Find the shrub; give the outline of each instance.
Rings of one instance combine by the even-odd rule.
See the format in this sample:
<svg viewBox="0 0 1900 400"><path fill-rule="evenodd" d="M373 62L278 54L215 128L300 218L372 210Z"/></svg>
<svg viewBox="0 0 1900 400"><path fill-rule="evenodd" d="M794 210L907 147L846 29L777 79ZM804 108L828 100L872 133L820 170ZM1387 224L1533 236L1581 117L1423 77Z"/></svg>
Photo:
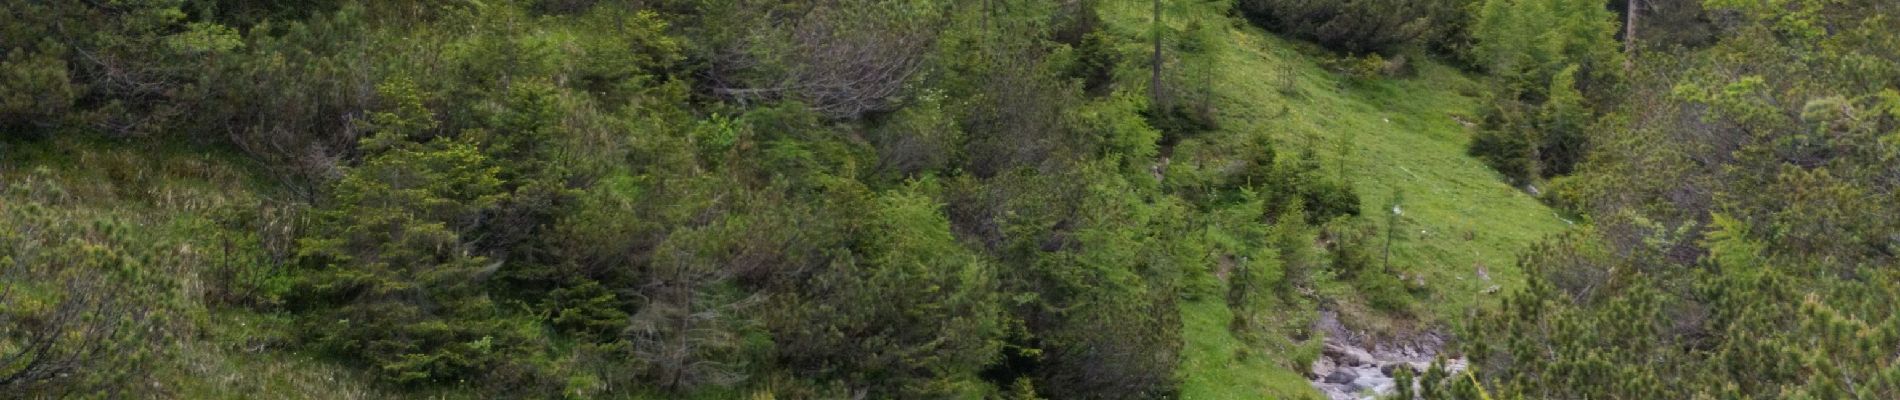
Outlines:
<svg viewBox="0 0 1900 400"><path fill-rule="evenodd" d="M1163 133L1162 140L1168 143L1178 142L1184 138L1218 129L1218 124L1213 115L1205 109L1198 108L1191 104L1183 103L1175 103L1158 110L1144 110L1144 114L1147 118L1148 124Z"/></svg>
<svg viewBox="0 0 1900 400"><path fill-rule="evenodd" d="M1281 295L1290 295L1295 292L1295 288L1310 287L1312 276L1321 266L1314 230L1307 222L1303 208L1297 205L1287 208L1270 229L1267 236L1267 246L1271 246L1279 258L1279 263L1284 271L1280 289Z"/></svg>
<svg viewBox="0 0 1900 400"><path fill-rule="evenodd" d="M872 141L877 150L880 168L905 177L947 168L954 159L958 158L958 146L965 136L944 106L947 99L940 93L926 93L915 103L896 112L873 132Z"/></svg>
<svg viewBox="0 0 1900 400"><path fill-rule="evenodd" d="M1359 56L1350 56L1326 57L1321 60L1321 64L1329 69L1355 79L1363 81L1404 76L1412 73L1413 66L1409 63L1406 56L1401 55L1388 58L1375 53Z"/></svg>
<svg viewBox="0 0 1900 400"><path fill-rule="evenodd" d="M503 197L498 170L473 144L444 137L422 143L408 142L410 136L434 124L412 86L396 80L381 87L396 106L373 117L380 131L361 145L373 154L361 165L349 169L331 189L326 204L314 211L313 227L300 242L300 257L309 269L300 279L297 292L313 342L335 353L359 357L381 370L383 379L400 383L440 382L475 377L507 359L502 354L512 343L480 283L500 265L475 254L464 234L475 230L482 213L495 207Z"/></svg>
<svg viewBox="0 0 1900 400"><path fill-rule="evenodd" d="M743 103L779 100L799 100L831 119L853 119L895 109L908 84L935 45L937 32L932 30L936 10L902 2L850 0L810 5L775 7L746 4L716 6L703 17L717 24L748 24L754 28L729 41L716 41L711 55L717 86L711 90L720 96ZM787 11L796 16L782 18Z"/></svg>
<svg viewBox="0 0 1900 400"><path fill-rule="evenodd" d="M1571 174L1583 159L1589 142L1586 129L1591 127L1595 118L1576 86L1577 66L1571 66L1554 76L1547 92L1548 97L1539 110L1538 129L1541 133L1536 141L1539 167L1537 172L1545 178Z"/></svg>
<svg viewBox="0 0 1900 400"><path fill-rule="evenodd" d="M1523 184L1542 178L1547 179L1572 173L1584 157L1590 140L1585 131L1595 123L1595 118L1575 84L1576 66L1564 70L1553 78L1549 88L1540 92L1545 98L1539 106L1507 99L1491 111L1467 148L1468 154L1479 158L1514 183Z"/></svg>
<svg viewBox="0 0 1900 400"><path fill-rule="evenodd" d="M1476 157L1501 174L1510 182L1520 184L1529 183L1532 176L1533 160L1530 154L1532 145L1522 132L1503 129L1482 129L1475 134L1468 145L1467 154Z"/></svg>
<svg viewBox="0 0 1900 400"><path fill-rule="evenodd" d="M1410 312L1414 301L1410 291L1406 287L1405 283L1400 281L1399 277L1389 273L1376 272L1360 276L1351 283L1361 297L1371 306L1382 311L1402 314Z"/></svg>
<svg viewBox="0 0 1900 400"><path fill-rule="evenodd" d="M795 299L782 305L781 317L771 318L781 358L808 374L866 386L873 397L912 398L957 397L981 392L975 377L979 369L989 364L1000 349L1001 321L994 266L956 241L938 204L918 190L933 183L926 181L866 199L867 194L849 188L835 194L838 204L849 210L869 210L856 224L867 230L854 246L841 246L826 266L796 290Z"/></svg>
<svg viewBox="0 0 1900 400"><path fill-rule="evenodd" d="M368 41L352 36L365 29L362 8L350 7L335 13L289 23L260 25L246 38L244 46L207 73L207 78L221 83L208 88L212 100L195 110L205 132L223 132L223 138L289 181L307 183L311 189L340 175L340 163L357 155L355 147L362 134L363 115L375 99L374 76L361 64L378 62L380 54L373 50Z"/></svg>
<svg viewBox="0 0 1900 400"><path fill-rule="evenodd" d="M1475 43L1471 56L1494 76L1494 106L1467 150L1487 163L1518 184L1571 173L1582 159L1589 142L1583 131L1594 123L1595 111L1618 85L1618 63L1624 56L1617 51L1618 20L1601 2L1585 0L1483 0L1469 30Z"/></svg>
<svg viewBox="0 0 1900 400"><path fill-rule="evenodd" d="M1346 0L1324 1L1298 0L1239 0L1236 7L1251 19L1271 30L1316 42L1326 47L1353 54L1385 52L1434 32L1433 25L1453 16L1459 11L1452 0Z"/></svg>
<svg viewBox="0 0 1900 400"><path fill-rule="evenodd" d="M164 353L160 340L171 330L166 324L179 287L171 277L178 274L166 246L141 244L131 237L132 225L117 218L67 210L73 200L57 185L31 175L0 191L0 258L0 392L24 397L119 396L137 387L130 385L150 368L144 361Z"/></svg>
<svg viewBox="0 0 1900 400"><path fill-rule="evenodd" d="M0 130L32 132L37 130L56 127L76 98L76 91L69 79L66 62L56 55L23 49L0 49Z"/></svg>
<svg viewBox="0 0 1900 400"><path fill-rule="evenodd" d="M1361 201L1355 190L1348 183L1322 178L1309 180L1307 185L1302 186L1300 192L1300 200L1311 210L1307 214L1309 223L1318 223L1345 216L1357 216L1361 214Z"/></svg>
<svg viewBox="0 0 1900 400"><path fill-rule="evenodd" d="M1019 305L1019 311L1037 342L1028 346L1043 349L1034 384L1047 393L1090 398L1141 398L1168 397L1175 388L1174 368L1182 344L1178 308L1180 277L1190 260L1205 260L1205 252L1194 253L1176 240L1151 240L1186 236L1180 205L1172 202L1147 203L1138 197L1130 176L1104 173L1112 167L1092 164L1080 172L1031 180L1058 194L1063 204L1044 211L1022 206L1006 221L1005 232L1037 232L1015 240L1011 253L1024 255L1023 266L1005 274L1005 284L1031 290L1038 302ZM1085 183L1068 191L1058 188Z"/></svg>
<svg viewBox="0 0 1900 400"><path fill-rule="evenodd" d="M1330 240L1328 249L1332 256L1331 268L1335 277L1351 285L1368 305L1384 311L1404 313L1410 311L1413 299L1404 282L1400 280L1400 274L1387 269L1387 264L1382 260L1378 246L1383 240L1373 232L1374 226L1342 221L1333 224L1327 229Z"/></svg>
<svg viewBox="0 0 1900 400"><path fill-rule="evenodd" d="M21 108L0 103L0 124L26 122L43 127L55 124L63 128L87 128L123 136L140 136L169 132L196 116L194 106L207 99L203 71L216 67L215 60L241 46L235 31L219 24L194 20L184 10L185 0L154 0L116 3L76 2L44 2L8 4L8 13L0 16L0 47L7 61L0 68L0 86L9 98L18 94L46 95L45 101ZM47 113L70 109L65 118L51 119Z"/></svg>
<svg viewBox="0 0 1900 400"><path fill-rule="evenodd" d="M1270 210L1269 215L1278 216L1285 213L1292 202L1299 202L1309 224L1318 225L1343 216L1357 216L1361 214L1361 200L1351 184L1335 178L1324 176L1317 153L1310 148L1303 151L1297 160L1281 163L1275 167L1275 180L1268 197Z"/></svg>
<svg viewBox="0 0 1900 400"><path fill-rule="evenodd" d="M1470 31L1476 44L1473 50L1476 59L1487 61L1481 66L1514 87L1541 89L1560 71L1571 65L1580 65L1587 75L1579 79L1597 78L1612 73L1621 59L1615 38L1619 26L1617 18L1598 0L1483 0Z"/></svg>
<svg viewBox="0 0 1900 400"><path fill-rule="evenodd" d="M617 336L627 323L629 315L618 308L620 304L614 293L595 281L586 280L579 284L571 287L556 289L548 293L542 307L551 313L551 321L554 326L580 339L595 342L605 342Z"/></svg>

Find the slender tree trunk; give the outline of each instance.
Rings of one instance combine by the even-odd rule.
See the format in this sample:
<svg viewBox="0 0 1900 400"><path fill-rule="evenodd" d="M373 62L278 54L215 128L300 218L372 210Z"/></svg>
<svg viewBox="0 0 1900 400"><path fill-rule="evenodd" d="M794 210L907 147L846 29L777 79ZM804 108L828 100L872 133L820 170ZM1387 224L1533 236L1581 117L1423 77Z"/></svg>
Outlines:
<svg viewBox="0 0 1900 400"><path fill-rule="evenodd" d="M1637 52L1637 31L1639 4L1641 0L1628 0L1626 11L1625 54L1625 66L1626 71L1631 71L1634 67L1634 62Z"/></svg>
<svg viewBox="0 0 1900 400"><path fill-rule="evenodd" d="M1164 105L1161 80L1163 64L1162 53L1162 5L1161 0L1153 0L1153 51L1151 61L1151 97L1157 110L1161 109Z"/></svg>
<svg viewBox="0 0 1900 400"><path fill-rule="evenodd" d="M993 30L990 24L991 14L992 13L991 0L983 0L981 8L981 17L984 43L987 45L993 41Z"/></svg>
<svg viewBox="0 0 1900 400"><path fill-rule="evenodd" d="M1382 253L1382 271L1387 274L1391 273L1390 262L1391 249L1395 235L1397 219L1396 215L1388 220L1387 235Z"/></svg>
<svg viewBox="0 0 1900 400"><path fill-rule="evenodd" d="M1388 216L1387 233L1382 258L1382 267L1383 273L1391 274L1390 264L1391 248L1396 237L1398 226L1402 221L1402 205L1404 201L1403 189L1394 189Z"/></svg>
<svg viewBox="0 0 1900 400"><path fill-rule="evenodd" d="M1214 67L1206 67L1201 72L1202 83L1198 110L1205 121L1214 121L1212 101L1212 87L1214 83L1215 74L1218 69Z"/></svg>

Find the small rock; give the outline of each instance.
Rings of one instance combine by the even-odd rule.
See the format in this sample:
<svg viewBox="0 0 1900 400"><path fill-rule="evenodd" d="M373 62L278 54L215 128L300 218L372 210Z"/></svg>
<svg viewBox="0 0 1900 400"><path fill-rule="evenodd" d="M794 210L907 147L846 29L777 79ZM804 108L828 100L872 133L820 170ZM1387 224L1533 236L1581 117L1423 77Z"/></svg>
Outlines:
<svg viewBox="0 0 1900 400"><path fill-rule="evenodd" d="M1467 368L1468 364L1467 360L1460 358L1447 360L1445 368L1447 372L1455 374L1463 371Z"/></svg>
<svg viewBox="0 0 1900 400"><path fill-rule="evenodd" d="M1358 377L1351 369L1338 369L1325 378L1324 382L1336 384L1348 384L1358 379Z"/></svg>
<svg viewBox="0 0 1900 400"><path fill-rule="evenodd" d="M1482 290L1482 294L1492 294L1500 291L1501 287L1497 285L1492 285Z"/></svg>
<svg viewBox="0 0 1900 400"><path fill-rule="evenodd" d="M1309 373L1311 378L1323 378L1328 376L1336 370L1337 366L1331 358L1321 357L1314 361Z"/></svg>
<svg viewBox="0 0 1900 400"><path fill-rule="evenodd" d="M1370 364L1374 361L1374 357L1362 349L1344 346L1329 343L1322 349L1322 353L1335 359L1337 363L1342 366L1356 366Z"/></svg>

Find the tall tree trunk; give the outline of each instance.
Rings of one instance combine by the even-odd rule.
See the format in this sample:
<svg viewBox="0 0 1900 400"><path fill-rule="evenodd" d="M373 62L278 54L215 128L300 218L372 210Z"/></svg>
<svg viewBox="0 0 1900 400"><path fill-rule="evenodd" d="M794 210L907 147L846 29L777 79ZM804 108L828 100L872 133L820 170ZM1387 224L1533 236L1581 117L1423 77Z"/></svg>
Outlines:
<svg viewBox="0 0 1900 400"><path fill-rule="evenodd" d="M1165 105L1162 91L1162 70L1163 66L1162 51L1162 6L1161 0L1153 0L1153 51L1151 61L1151 94L1152 100L1157 111Z"/></svg>
<svg viewBox="0 0 1900 400"><path fill-rule="evenodd" d="M1640 0L1628 0L1626 10L1625 54L1625 72L1633 70L1634 66L1634 62L1637 52L1637 29L1639 5Z"/></svg>
<svg viewBox="0 0 1900 400"><path fill-rule="evenodd" d="M984 44L990 44L994 39L990 36L994 33L990 23L991 15L992 13L991 0L982 0L981 15Z"/></svg>

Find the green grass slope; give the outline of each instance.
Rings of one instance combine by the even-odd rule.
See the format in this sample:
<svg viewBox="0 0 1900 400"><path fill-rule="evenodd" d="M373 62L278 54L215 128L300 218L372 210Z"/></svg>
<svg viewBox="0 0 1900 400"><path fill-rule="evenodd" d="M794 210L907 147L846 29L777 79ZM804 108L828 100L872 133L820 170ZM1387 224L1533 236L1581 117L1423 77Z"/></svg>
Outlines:
<svg viewBox="0 0 1900 400"><path fill-rule="evenodd" d="M1358 80L1329 71L1299 46L1236 20L1206 4L1171 5L1168 24L1179 31L1195 20L1222 27L1222 45L1214 49L1218 67L1207 77L1220 126L1217 131L1187 140L1177 147L1174 161L1239 158L1237 154L1213 154L1264 134L1273 138L1282 157L1294 157L1307 148L1317 152L1331 173L1343 173L1360 194L1366 219L1378 227L1382 237L1371 244L1380 252L1394 192L1403 192L1397 238L1391 246L1391 265L1425 283L1409 316L1372 311L1348 284L1321 283L1319 297L1357 322L1375 329L1390 330L1449 325L1472 308L1493 300L1484 290L1496 284L1503 293L1522 286L1525 278L1514 262L1515 254L1530 243L1567 229L1569 223L1533 198L1503 182L1497 174L1464 152L1469 135L1461 120L1469 121L1481 103L1479 82L1448 66L1414 60L1415 73L1397 79ZM1314 357L1317 337L1280 349L1248 349L1226 329L1232 314L1218 298L1182 303L1185 342L1181 371L1183 399L1316 397L1297 367ZM1121 35L1148 35L1150 3L1129 1L1104 5L1111 31ZM1310 321L1313 305L1301 305L1286 311L1288 321ZM1290 322L1286 334L1305 328Z"/></svg>
<svg viewBox="0 0 1900 400"><path fill-rule="evenodd" d="M1289 366L1289 361L1294 358L1284 353L1245 351L1246 344L1229 333L1228 328L1233 314L1222 300L1210 299L1182 302L1183 336L1186 340L1181 352L1182 358L1178 374L1181 381L1181 398L1186 400L1207 399L1280 399L1317 398L1318 394L1299 371Z"/></svg>
<svg viewBox="0 0 1900 400"><path fill-rule="evenodd" d="M1480 92L1477 83L1452 68L1429 62L1416 63L1416 77L1360 82L1325 72L1311 58L1300 56L1290 44L1249 28L1232 31L1235 48L1228 52L1216 86L1223 128L1232 132L1273 135L1285 150L1317 145L1329 168L1342 168L1360 194L1366 217L1385 229L1395 192L1403 194L1391 259L1393 267L1420 275L1430 290L1421 301L1423 322L1436 322L1458 316L1481 301L1484 289L1495 284L1507 292L1525 281L1514 261L1516 253L1528 244L1566 229L1569 223L1530 196L1504 183L1496 173L1464 152L1469 135L1462 123L1480 104L1470 93ZM1291 85L1276 81L1275 71L1294 73ZM1489 281L1478 274L1480 267L1488 272Z"/></svg>

